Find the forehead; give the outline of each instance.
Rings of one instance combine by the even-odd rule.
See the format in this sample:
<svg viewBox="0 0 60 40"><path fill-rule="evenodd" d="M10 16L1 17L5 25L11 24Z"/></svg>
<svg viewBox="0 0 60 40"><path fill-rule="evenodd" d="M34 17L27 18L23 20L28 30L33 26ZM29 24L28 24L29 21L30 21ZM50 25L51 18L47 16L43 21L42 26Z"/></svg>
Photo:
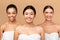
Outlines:
<svg viewBox="0 0 60 40"><path fill-rule="evenodd" d="M50 8L48 8L44 11L47 12L52 12L54 11Z"/></svg>
<svg viewBox="0 0 60 40"><path fill-rule="evenodd" d="M32 9L28 9L24 12L34 12Z"/></svg>
<svg viewBox="0 0 60 40"><path fill-rule="evenodd" d="M8 11L15 11L15 8L9 8Z"/></svg>

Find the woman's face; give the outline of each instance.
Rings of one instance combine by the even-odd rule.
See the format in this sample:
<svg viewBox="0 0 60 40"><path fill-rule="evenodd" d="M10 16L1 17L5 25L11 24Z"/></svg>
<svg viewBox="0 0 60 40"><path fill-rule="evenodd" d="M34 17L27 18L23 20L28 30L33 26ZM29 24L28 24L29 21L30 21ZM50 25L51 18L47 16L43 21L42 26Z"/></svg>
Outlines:
<svg viewBox="0 0 60 40"><path fill-rule="evenodd" d="M16 17L17 13L15 9L16 8L9 8L7 11L7 15L10 21L12 21L16 20Z"/></svg>
<svg viewBox="0 0 60 40"><path fill-rule="evenodd" d="M44 11L43 15L44 13L45 19L45 20L49 20L48 21L52 20L53 14L54 16L54 12L51 8L48 8Z"/></svg>
<svg viewBox="0 0 60 40"><path fill-rule="evenodd" d="M34 12L32 9L27 9L24 13L24 18L27 23L32 23L35 17Z"/></svg>

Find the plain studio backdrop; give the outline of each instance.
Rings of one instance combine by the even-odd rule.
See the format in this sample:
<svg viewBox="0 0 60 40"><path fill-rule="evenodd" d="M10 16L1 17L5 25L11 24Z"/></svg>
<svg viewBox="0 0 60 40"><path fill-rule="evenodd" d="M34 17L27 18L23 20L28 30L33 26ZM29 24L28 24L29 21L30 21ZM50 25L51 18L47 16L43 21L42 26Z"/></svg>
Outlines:
<svg viewBox="0 0 60 40"><path fill-rule="evenodd" d="M6 22L7 20L8 22L7 12L6 14L6 9L7 5L11 4L15 4L17 6L18 12L17 19L16 17L17 21L21 24L24 24L25 23L23 15L23 10L27 5L31 5L35 7L37 14L34 20L34 24L40 24L44 21L43 8L47 5L51 5L54 9L55 13L54 11L53 23L54 22L58 24L60 24L60 0L0 0L0 25Z"/></svg>

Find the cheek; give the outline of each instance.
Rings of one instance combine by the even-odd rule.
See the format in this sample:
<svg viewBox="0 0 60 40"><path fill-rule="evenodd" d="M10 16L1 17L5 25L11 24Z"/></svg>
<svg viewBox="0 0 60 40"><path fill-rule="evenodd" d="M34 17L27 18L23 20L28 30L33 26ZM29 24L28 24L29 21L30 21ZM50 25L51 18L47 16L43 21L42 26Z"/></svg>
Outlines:
<svg viewBox="0 0 60 40"><path fill-rule="evenodd" d="M31 16L31 22L34 20L35 16Z"/></svg>
<svg viewBox="0 0 60 40"><path fill-rule="evenodd" d="M34 19L35 17L36 16L32 15L31 18Z"/></svg>
<svg viewBox="0 0 60 40"><path fill-rule="evenodd" d="M45 16L53 16L53 14L45 14Z"/></svg>
<svg viewBox="0 0 60 40"><path fill-rule="evenodd" d="M15 17L16 17L16 14L12 15Z"/></svg>
<svg viewBox="0 0 60 40"><path fill-rule="evenodd" d="M6 16L10 17L12 15L9 14Z"/></svg>
<svg viewBox="0 0 60 40"><path fill-rule="evenodd" d="M27 18L27 15L24 15L24 18Z"/></svg>
<svg viewBox="0 0 60 40"><path fill-rule="evenodd" d="M48 14L44 14L44 17L48 16L46 15Z"/></svg>
<svg viewBox="0 0 60 40"><path fill-rule="evenodd" d="M14 14L11 14L13 15L6 15L10 18L11 17L16 17L18 15Z"/></svg>
<svg viewBox="0 0 60 40"><path fill-rule="evenodd" d="M12 14L12 17L16 17L18 15L16 14Z"/></svg>
<svg viewBox="0 0 60 40"><path fill-rule="evenodd" d="M53 14L50 15L53 16Z"/></svg>
<svg viewBox="0 0 60 40"><path fill-rule="evenodd" d="M24 15L24 20L28 19L27 18L27 15Z"/></svg>

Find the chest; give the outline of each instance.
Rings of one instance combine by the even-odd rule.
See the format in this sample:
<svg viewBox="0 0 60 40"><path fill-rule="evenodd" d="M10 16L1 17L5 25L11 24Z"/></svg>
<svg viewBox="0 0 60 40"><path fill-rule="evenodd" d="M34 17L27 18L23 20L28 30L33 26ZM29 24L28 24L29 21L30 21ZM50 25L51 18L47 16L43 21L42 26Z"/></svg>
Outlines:
<svg viewBox="0 0 60 40"><path fill-rule="evenodd" d="M45 32L51 33L52 32L58 32L58 29L54 26L44 26L43 28Z"/></svg>
<svg viewBox="0 0 60 40"><path fill-rule="evenodd" d="M40 33L39 29L38 31L37 28L22 28L19 30L20 34L31 34Z"/></svg>
<svg viewBox="0 0 60 40"><path fill-rule="evenodd" d="M10 31L15 30L16 25L7 25L4 30L5 31Z"/></svg>

